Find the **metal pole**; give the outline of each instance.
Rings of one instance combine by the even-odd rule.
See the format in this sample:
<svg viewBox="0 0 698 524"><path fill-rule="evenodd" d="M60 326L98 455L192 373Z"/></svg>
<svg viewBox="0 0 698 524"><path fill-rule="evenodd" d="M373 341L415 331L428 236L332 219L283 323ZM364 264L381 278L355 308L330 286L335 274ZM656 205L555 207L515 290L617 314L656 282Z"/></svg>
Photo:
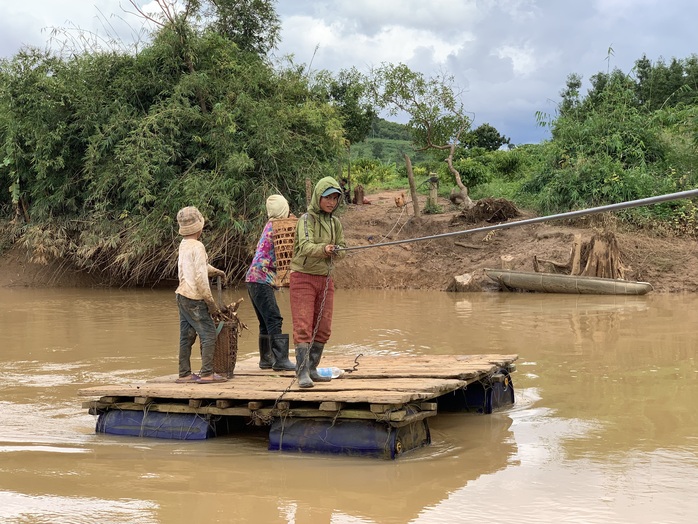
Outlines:
<svg viewBox="0 0 698 524"><path fill-rule="evenodd" d="M698 189L691 190L624 202L546 216L512 222L507 222L499 224L466 230L433 235L429 236L367 245L338 248L344 251L348 251L409 243L442 238L509 228L561 219L573 218L605 212L644 206L663 202L688 198L698 197Z"/></svg>

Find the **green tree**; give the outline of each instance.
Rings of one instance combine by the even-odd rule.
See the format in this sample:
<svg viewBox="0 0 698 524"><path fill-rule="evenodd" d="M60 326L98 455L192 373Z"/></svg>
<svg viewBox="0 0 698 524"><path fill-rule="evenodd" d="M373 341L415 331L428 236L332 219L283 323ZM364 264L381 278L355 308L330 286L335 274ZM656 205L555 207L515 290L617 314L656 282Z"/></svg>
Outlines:
<svg viewBox="0 0 698 524"><path fill-rule="evenodd" d="M539 195L543 212L556 212L647 197L670 189L672 182L664 174L667 147L656 121L639 108L634 83L619 70L611 74L601 73L593 77L592 86L587 96L579 102L574 110L561 111L552 125L552 141L547 148L548 159L523 187L523 191Z"/></svg>
<svg viewBox="0 0 698 524"><path fill-rule="evenodd" d="M364 140L370 131L372 122L376 116L376 112L366 97L366 86L361 75L355 68L347 70L342 70L334 77L325 72L320 77L326 88L328 101L338 112L344 131L347 149L347 173L348 191L351 191L351 146Z"/></svg>
<svg viewBox="0 0 698 524"><path fill-rule="evenodd" d="M452 76L441 75L431 78L427 78L403 64L383 64L371 72L369 83L377 106L386 109L393 117L401 111L410 116L407 125L416 148L422 150L435 150L444 154L449 170L461 192L466 208L474 205L468 195L468 191L453 163L455 151L465 133L470 129L471 121L464 110L459 93L454 86ZM406 158L408 165L410 160Z"/></svg>
<svg viewBox="0 0 698 524"><path fill-rule="evenodd" d="M582 84L582 79L580 75L576 74L570 74L567 78L566 86L564 90L560 92L561 97L561 101L558 106L558 111L560 115L565 116L575 110L580 105L580 91Z"/></svg>
<svg viewBox="0 0 698 524"><path fill-rule="evenodd" d="M155 4L159 7L160 12L157 16L146 12L133 0L129 0L132 6L142 18L151 22L159 27L169 26L179 28L178 34L183 44L187 37L185 29L192 30L197 22L201 23L201 30L211 30L237 45L241 51L250 52L263 56L276 47L280 38L280 21L274 8L275 0L181 0L181 6L179 0L155 0ZM188 62L191 62L192 56L187 56Z"/></svg>
<svg viewBox="0 0 698 524"><path fill-rule="evenodd" d="M372 122L371 127L371 132L370 134L371 138L379 138L395 140L411 140L411 135L409 130L406 125L395 122L390 122L379 117L375 117Z"/></svg>
<svg viewBox="0 0 698 524"><path fill-rule="evenodd" d="M379 160L382 158L383 150L384 146L382 142L374 142L372 148L372 153L374 158Z"/></svg>
<svg viewBox="0 0 698 524"><path fill-rule="evenodd" d="M496 128L487 123L485 123L465 135L463 142L470 147L479 147L489 151L495 151L505 144L510 144L510 139L500 134Z"/></svg>
<svg viewBox="0 0 698 524"><path fill-rule="evenodd" d="M337 76L329 80L328 91L329 102L337 109L342 122L347 140L352 144L363 141L370 133L372 123L376 117L376 111L369 102L366 95L366 86L361 75L356 69L340 71Z"/></svg>
<svg viewBox="0 0 698 524"><path fill-rule="evenodd" d="M661 58L655 65L644 55L635 62L635 71L637 79L636 86L636 91L639 102L646 111L650 112L666 107L675 107L681 105L694 105L698 100L698 56L694 54L686 59L673 58L668 66Z"/></svg>
<svg viewBox="0 0 698 524"><path fill-rule="evenodd" d="M280 20L274 8L276 2L272 0L210 0L202 2L202 12L211 19L210 28L237 44L241 50L255 53L262 56L276 48L280 38Z"/></svg>
<svg viewBox="0 0 698 524"><path fill-rule="evenodd" d="M198 30L176 16L157 31L151 43L136 55L97 52L63 59L31 50L0 64L0 178L6 196L11 188L16 210L24 201L28 223L15 231L36 259L44 252L86 269L101 270L116 283L139 284L173 276L176 266L174 218L179 207L197 205L207 218L206 240L212 260L235 277L243 272L263 218L264 201L268 193L282 191L297 208L304 202L305 177L316 179L331 172L344 140L342 123L336 109L311 89L303 68L279 65L276 69L255 53L244 51L214 30Z"/></svg>

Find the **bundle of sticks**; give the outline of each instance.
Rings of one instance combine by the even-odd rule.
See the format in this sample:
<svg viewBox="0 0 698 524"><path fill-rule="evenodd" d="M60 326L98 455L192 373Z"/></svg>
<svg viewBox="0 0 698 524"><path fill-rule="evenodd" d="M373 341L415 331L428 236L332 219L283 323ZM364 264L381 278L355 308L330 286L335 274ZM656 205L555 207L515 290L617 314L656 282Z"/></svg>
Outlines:
<svg viewBox="0 0 698 524"><path fill-rule="evenodd" d="M238 300L226 306L222 306L219 312L212 315L213 320L217 324L221 322L234 322L238 325L239 329L248 329L246 325L240 320L237 314L237 310L244 299L240 297Z"/></svg>

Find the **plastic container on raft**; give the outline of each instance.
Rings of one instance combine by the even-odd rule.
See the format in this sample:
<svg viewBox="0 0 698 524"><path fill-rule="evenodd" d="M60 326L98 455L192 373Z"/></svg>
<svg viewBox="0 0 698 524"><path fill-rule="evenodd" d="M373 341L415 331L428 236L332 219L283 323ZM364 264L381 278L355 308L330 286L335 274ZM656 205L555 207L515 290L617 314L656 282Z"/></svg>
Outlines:
<svg viewBox="0 0 698 524"><path fill-rule="evenodd" d="M324 377L328 377L332 379L340 378L344 376L344 370L337 367L324 367L320 368L317 368L317 374Z"/></svg>

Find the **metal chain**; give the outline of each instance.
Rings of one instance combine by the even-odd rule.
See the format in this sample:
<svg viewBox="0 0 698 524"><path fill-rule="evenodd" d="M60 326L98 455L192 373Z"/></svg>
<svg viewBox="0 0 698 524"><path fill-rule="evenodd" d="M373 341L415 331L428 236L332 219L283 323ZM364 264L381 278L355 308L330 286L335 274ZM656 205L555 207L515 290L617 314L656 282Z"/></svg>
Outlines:
<svg viewBox="0 0 698 524"><path fill-rule="evenodd" d="M310 344L305 356L303 364L305 366L309 366L309 361L310 347L314 343L315 339L326 301L329 286L331 270L333 265L333 260L331 257L328 267L328 271L325 282L325 286L319 312L317 318L314 328ZM286 388L276 399L272 409L275 409L286 393L290 391L297 378L295 375L294 377Z"/></svg>
<svg viewBox="0 0 698 524"><path fill-rule="evenodd" d="M328 271L325 282L325 286L321 303L311 339L310 346L314 343L317 332L319 329L319 325L322 317L322 313L324 309L329 286L330 280L331 271L333 266L333 259L331 256L328 267Z"/></svg>

